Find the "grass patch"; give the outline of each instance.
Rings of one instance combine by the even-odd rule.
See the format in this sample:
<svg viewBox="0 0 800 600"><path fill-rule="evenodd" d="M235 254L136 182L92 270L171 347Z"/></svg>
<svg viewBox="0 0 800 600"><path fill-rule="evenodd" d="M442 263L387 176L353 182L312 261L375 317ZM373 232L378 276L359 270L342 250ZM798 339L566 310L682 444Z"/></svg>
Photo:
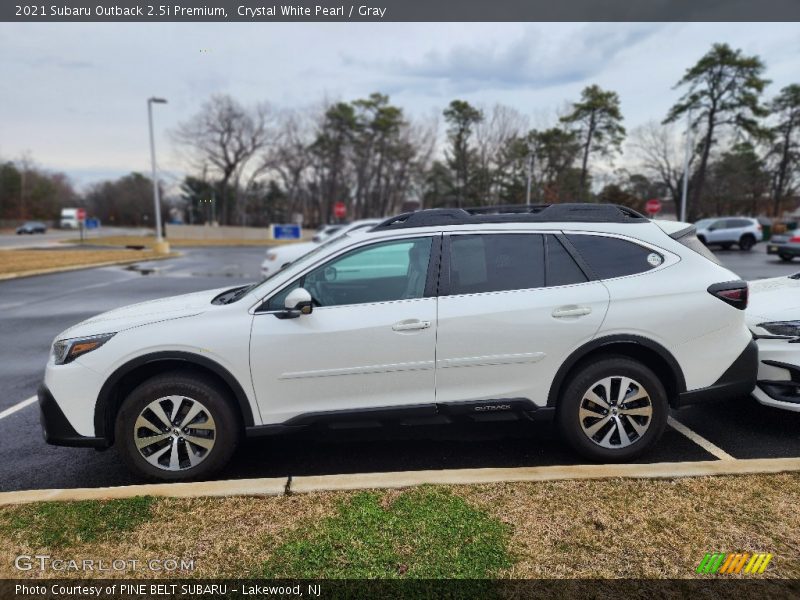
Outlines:
<svg viewBox="0 0 800 600"><path fill-rule="evenodd" d="M263 577L308 578L486 578L511 565L506 546L508 527L443 488L421 488L397 494L368 492L357 494L339 504L337 514L316 523L308 523L294 532L286 541L279 545L257 573Z"/></svg>
<svg viewBox="0 0 800 600"><path fill-rule="evenodd" d="M79 266L88 266L105 263L143 260L151 260L159 256L151 251L129 250L121 249L101 250L4 250L0 252L0 275L7 274L24 274L46 269Z"/></svg>
<svg viewBox="0 0 800 600"><path fill-rule="evenodd" d="M109 541L121 533L131 531L151 518L151 512L155 499L151 497L137 497L128 499L118 499L106 501L79 501L67 503L49 502L22 505L0 515L0 532L30 547L37 548L63 548L85 543Z"/></svg>
<svg viewBox="0 0 800 600"><path fill-rule="evenodd" d="M800 578L800 473L663 479L623 479L513 483L415 488L403 491L323 492L274 497L162 498L136 511L114 503L85 502L0 506L0 579L21 576L13 567L14 557L57 543L69 548L56 553L63 558L89 557L95 559L170 557L195 560L196 570L183 575L207 578L258 576L404 579L420 577L581 578L715 578L695 571L705 552L770 552L774 556L762 578ZM47 576L83 578L92 574L59 572ZM129 577L131 573L97 573L93 576ZM140 578L154 575L145 571L132 574ZM121 502L151 502L147 498Z"/></svg>

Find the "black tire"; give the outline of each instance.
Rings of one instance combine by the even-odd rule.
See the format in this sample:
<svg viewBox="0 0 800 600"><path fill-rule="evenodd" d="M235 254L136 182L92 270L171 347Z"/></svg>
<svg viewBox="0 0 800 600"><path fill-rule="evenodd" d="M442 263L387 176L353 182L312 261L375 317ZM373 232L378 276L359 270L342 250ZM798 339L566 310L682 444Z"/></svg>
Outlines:
<svg viewBox="0 0 800 600"><path fill-rule="evenodd" d="M703 245L708 246L708 244L705 237L701 235L702 236L697 236L699 241L700 241Z"/></svg>
<svg viewBox="0 0 800 600"><path fill-rule="evenodd" d="M750 251L753 247L755 245L756 241L754 237L750 235L743 235L739 242L739 246L742 251Z"/></svg>
<svg viewBox="0 0 800 600"><path fill-rule="evenodd" d="M667 421L669 407L664 387L654 372L638 361L622 356L609 356L583 364L570 375L569 383L562 392L557 412L557 419L562 435L577 452L591 460L601 462L624 462L634 459L651 448L663 434ZM634 383L629 389L634 390L636 382L644 389L652 409L646 428L641 435L637 435L631 424L634 417L626 416L623 428L631 443L625 447L608 448L591 439L585 431L579 416L582 403L594 384L610 377L617 382L617 391L622 377L631 379ZM603 438L610 429L616 429L613 421L608 421L608 425L603 425L596 435ZM587 427L607 418L602 417L595 420L583 419ZM635 404L640 405L647 401L642 399L625 406L629 409ZM638 426L642 426L645 422L643 417L635 417ZM610 441L620 440L621 436L615 432Z"/></svg>
<svg viewBox="0 0 800 600"><path fill-rule="evenodd" d="M128 467L134 472L150 480L164 480L168 481L200 479L209 477L227 464L234 452L241 437L240 419L229 394L222 390L215 381L201 374L186 372L169 372L154 377L142 383L131 392L124 401L116 418L115 431L115 447ZM134 424L146 407L158 399L174 395L188 399L181 409L185 408L189 402L198 402L214 421L213 446L204 453L199 463L193 466L188 465L188 456L191 446L181 437L176 448L182 444L182 452L176 451L176 455L182 455L185 466L176 471L160 468L148 462L136 447L136 434ZM201 447L193 446L197 452L205 452ZM150 456L159 454L160 448Z"/></svg>
<svg viewBox="0 0 800 600"><path fill-rule="evenodd" d="M786 262L790 262L793 260L794 256L789 254L781 253L779 253L779 257L782 261Z"/></svg>

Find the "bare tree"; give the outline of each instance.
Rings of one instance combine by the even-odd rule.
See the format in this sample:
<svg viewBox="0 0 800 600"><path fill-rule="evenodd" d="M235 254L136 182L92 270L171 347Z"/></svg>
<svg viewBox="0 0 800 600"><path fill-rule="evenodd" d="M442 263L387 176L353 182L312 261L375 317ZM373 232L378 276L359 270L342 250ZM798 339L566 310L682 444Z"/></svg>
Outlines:
<svg viewBox="0 0 800 600"><path fill-rule="evenodd" d="M268 123L271 113L267 104L260 104L248 109L228 95L216 95L204 104L199 112L185 122L181 123L173 133L173 139L179 145L189 150L196 167L207 164L218 173L220 179L221 215L223 223L231 223L233 219L230 194L233 187L233 199L240 217L245 217L240 195L240 182L251 160L268 143L271 132Z"/></svg>
<svg viewBox="0 0 800 600"><path fill-rule="evenodd" d="M641 171L665 187L676 204L680 200L683 180L684 146L680 136L672 125L662 125L654 121L650 121L632 130L629 141L628 146ZM692 153L690 157L690 173L696 158L696 153Z"/></svg>
<svg viewBox="0 0 800 600"><path fill-rule="evenodd" d="M498 203L501 192L501 184L505 174L511 167L514 157L506 151L512 140L522 137L528 129L528 120L515 109L497 103L490 111L483 111L487 116L475 126L475 138L477 162L479 177L478 191L480 195L479 203L493 205Z"/></svg>

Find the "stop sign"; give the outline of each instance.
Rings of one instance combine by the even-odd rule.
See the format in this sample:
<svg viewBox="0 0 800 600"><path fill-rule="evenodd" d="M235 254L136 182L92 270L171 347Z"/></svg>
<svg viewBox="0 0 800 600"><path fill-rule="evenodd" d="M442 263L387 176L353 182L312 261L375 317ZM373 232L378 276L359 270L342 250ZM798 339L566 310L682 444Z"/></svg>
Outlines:
<svg viewBox="0 0 800 600"><path fill-rule="evenodd" d="M77 208L77 219L81 221L85 221L86 217L86 213L85 209L81 208Z"/></svg>
<svg viewBox="0 0 800 600"><path fill-rule="evenodd" d="M651 199L646 202L646 211L651 214L657 214L661 209L661 202L657 199Z"/></svg>
<svg viewBox="0 0 800 600"><path fill-rule="evenodd" d="M334 214L336 218L341 219L346 216L346 206L344 202L339 201L334 204Z"/></svg>

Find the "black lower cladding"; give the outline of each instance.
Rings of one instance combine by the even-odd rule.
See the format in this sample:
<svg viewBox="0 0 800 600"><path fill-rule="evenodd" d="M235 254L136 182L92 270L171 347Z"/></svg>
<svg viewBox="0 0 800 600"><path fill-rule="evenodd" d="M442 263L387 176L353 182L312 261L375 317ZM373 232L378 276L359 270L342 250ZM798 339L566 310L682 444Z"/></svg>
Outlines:
<svg viewBox="0 0 800 600"><path fill-rule="evenodd" d="M739 356L715 383L708 387L684 392L679 395L675 407L681 407L693 404L736 398L750 394L756 385L758 366L758 349L755 341L751 340Z"/></svg>
<svg viewBox="0 0 800 600"><path fill-rule="evenodd" d="M368 424L379 426L390 423L403 423L411 425L435 420L439 423L468 420L473 421L496 421L504 417L521 419L543 420L552 419L556 409L549 407L539 407L527 398L512 398L508 399L483 400L446 403L435 403L393 407L382 407L315 412L298 415L281 424L246 427L246 434L250 437L255 437L285 433L311 426L327 426L339 428L348 426L361 427Z"/></svg>
<svg viewBox="0 0 800 600"><path fill-rule="evenodd" d="M47 387L43 383L38 390L38 398L40 410L40 420L44 439L49 444L61 446L86 447L104 448L108 447L108 440L101 437L92 437L79 435L66 417Z"/></svg>

